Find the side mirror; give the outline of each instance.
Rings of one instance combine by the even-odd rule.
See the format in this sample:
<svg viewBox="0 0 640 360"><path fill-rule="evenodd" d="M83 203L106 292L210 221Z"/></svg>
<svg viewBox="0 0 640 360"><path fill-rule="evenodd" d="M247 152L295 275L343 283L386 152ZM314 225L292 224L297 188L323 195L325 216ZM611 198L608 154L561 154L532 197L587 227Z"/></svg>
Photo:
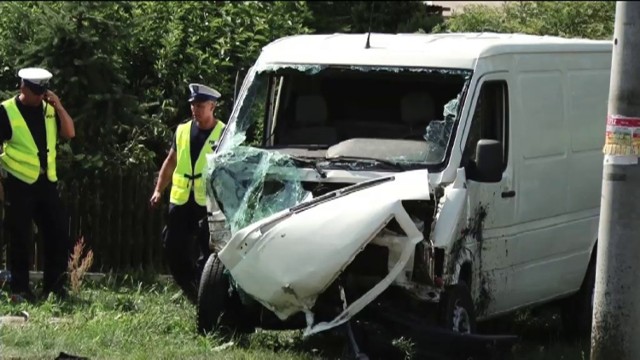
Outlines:
<svg viewBox="0 0 640 360"><path fill-rule="evenodd" d="M499 182L502 178L503 157L502 144L498 140L482 139L477 142L474 179L481 182Z"/></svg>

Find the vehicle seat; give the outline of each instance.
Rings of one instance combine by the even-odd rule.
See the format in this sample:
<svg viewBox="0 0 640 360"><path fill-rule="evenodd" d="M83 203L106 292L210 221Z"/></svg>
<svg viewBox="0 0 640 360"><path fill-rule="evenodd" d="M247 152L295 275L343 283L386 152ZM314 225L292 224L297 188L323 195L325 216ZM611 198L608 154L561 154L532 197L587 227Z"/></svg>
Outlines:
<svg viewBox="0 0 640 360"><path fill-rule="evenodd" d="M406 131L405 138L416 139L421 139L429 122L434 119L435 113L435 107L433 99L430 94L423 92L416 92L406 94L401 101L401 117L402 121L406 126Z"/></svg>
<svg viewBox="0 0 640 360"><path fill-rule="evenodd" d="M288 130L285 143L290 144L327 144L332 145L337 142L337 134L336 129L327 125L327 108L326 103L323 97L319 95L301 95L296 100L295 117L293 126Z"/></svg>
<svg viewBox="0 0 640 360"><path fill-rule="evenodd" d="M434 117L435 112L433 98L427 93L419 92L417 93L409 93L402 98L400 105L400 119L389 119L389 122L356 120L356 121L346 119L340 122L340 128L341 138L346 139L361 137L368 138L397 139L422 139L427 125Z"/></svg>

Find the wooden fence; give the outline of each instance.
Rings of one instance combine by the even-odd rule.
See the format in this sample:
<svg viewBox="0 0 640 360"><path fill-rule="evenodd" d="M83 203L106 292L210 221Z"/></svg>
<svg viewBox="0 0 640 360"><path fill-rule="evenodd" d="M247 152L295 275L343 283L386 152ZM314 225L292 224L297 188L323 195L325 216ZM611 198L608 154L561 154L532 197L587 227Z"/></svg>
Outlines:
<svg viewBox="0 0 640 360"><path fill-rule="evenodd" d="M163 197L163 206L155 210L151 210L148 205L155 184L156 174L150 173L105 173L84 176L60 181L60 194L68 215L70 236L73 244L83 236L86 249L91 249L94 254L94 262L91 271L125 273L136 271L158 274L166 274L168 270L165 263L161 238L162 229L165 223L167 208L167 199ZM43 249L41 235L36 232L32 240L34 249L30 270L43 271ZM9 235L3 230L1 242L5 251Z"/></svg>

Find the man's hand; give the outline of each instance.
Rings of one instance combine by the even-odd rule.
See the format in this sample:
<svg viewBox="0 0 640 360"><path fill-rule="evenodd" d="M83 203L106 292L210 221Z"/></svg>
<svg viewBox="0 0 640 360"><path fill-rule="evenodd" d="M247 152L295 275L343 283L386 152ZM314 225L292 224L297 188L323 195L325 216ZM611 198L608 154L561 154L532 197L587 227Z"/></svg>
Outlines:
<svg viewBox="0 0 640 360"><path fill-rule="evenodd" d="M51 90L47 90L44 99L55 108L57 109L58 105L60 105L60 100L58 96L53 92Z"/></svg>
<svg viewBox="0 0 640 360"><path fill-rule="evenodd" d="M161 192L155 190L150 200L150 207L153 209L157 208L160 202L162 196Z"/></svg>
<svg viewBox="0 0 640 360"><path fill-rule="evenodd" d="M54 108L60 120L60 137L66 140L69 140L75 137L75 127L73 121L71 117L63 107L59 98L55 93L50 90L47 90L43 99Z"/></svg>
<svg viewBox="0 0 640 360"><path fill-rule="evenodd" d="M159 174L157 182L154 189L154 192L150 200L150 208L156 208L160 202L161 196L162 198L162 193L171 181L173 173L176 167L177 158L176 157L176 152L171 148L168 155L163 164Z"/></svg>

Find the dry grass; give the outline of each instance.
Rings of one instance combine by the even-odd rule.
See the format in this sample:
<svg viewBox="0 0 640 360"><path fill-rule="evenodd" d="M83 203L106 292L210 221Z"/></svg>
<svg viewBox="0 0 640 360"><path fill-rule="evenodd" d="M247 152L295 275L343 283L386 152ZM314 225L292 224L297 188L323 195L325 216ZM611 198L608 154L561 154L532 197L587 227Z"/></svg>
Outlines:
<svg viewBox="0 0 640 360"><path fill-rule="evenodd" d="M84 237L81 237L75 244L71 255L68 262L68 269L70 280L71 291L77 295L80 293L81 288L84 277L91 267L93 263L93 253L90 249L85 253L85 248Z"/></svg>

